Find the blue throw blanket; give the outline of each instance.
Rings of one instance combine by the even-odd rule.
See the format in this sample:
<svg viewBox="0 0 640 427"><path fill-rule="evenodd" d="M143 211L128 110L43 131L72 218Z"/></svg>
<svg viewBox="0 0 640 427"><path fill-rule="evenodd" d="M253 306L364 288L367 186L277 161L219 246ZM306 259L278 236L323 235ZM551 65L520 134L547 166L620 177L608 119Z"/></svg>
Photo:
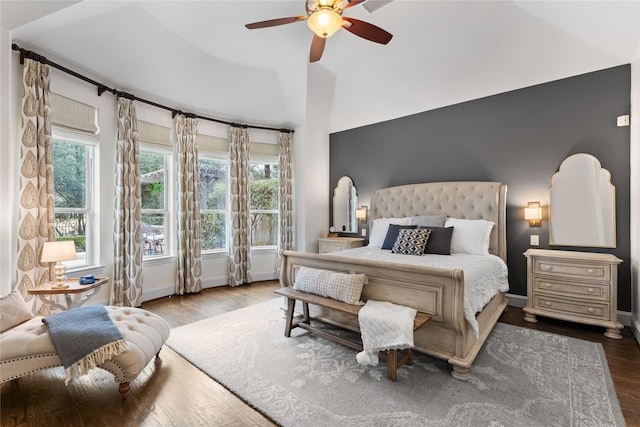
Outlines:
<svg viewBox="0 0 640 427"><path fill-rule="evenodd" d="M41 320L48 326L53 344L61 360L66 372L65 384L78 377L85 374L93 368L125 351L129 351L128 345L122 335L109 316L105 307L100 305L96 305L71 310L54 314Z"/></svg>

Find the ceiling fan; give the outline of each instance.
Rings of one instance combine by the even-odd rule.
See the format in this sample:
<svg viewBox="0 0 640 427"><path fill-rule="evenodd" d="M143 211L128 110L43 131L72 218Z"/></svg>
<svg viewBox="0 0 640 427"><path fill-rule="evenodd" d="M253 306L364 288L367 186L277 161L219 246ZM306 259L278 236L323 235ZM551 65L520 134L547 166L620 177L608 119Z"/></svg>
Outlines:
<svg viewBox="0 0 640 427"><path fill-rule="evenodd" d="M307 16L297 16L267 20L244 25L249 29L256 29L287 24L306 20L308 26L314 33L310 51L310 62L316 62L321 58L326 42L326 38L331 36L342 27L355 35L374 42L386 45L394 35L372 24L353 18L342 17L344 10L364 2L366 0L352 0L345 3L345 0L305 0Z"/></svg>

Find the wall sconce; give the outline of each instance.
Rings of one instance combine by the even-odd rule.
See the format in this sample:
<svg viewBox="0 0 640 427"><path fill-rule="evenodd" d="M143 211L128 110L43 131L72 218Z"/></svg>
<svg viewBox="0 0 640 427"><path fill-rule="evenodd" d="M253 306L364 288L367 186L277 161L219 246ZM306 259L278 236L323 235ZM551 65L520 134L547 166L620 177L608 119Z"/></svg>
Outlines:
<svg viewBox="0 0 640 427"><path fill-rule="evenodd" d="M539 202L529 202L527 207L524 210L524 218L529 221L530 227L540 227L541 225L542 213L542 209Z"/></svg>
<svg viewBox="0 0 640 427"><path fill-rule="evenodd" d="M365 223L367 222L368 214L368 207L366 206L361 206L360 208L356 210L356 217L360 223Z"/></svg>
<svg viewBox="0 0 640 427"><path fill-rule="evenodd" d="M76 260L75 242L71 240L63 241L45 242L43 248L41 255L41 263L48 263L55 262L54 268L55 280L52 288L62 289L70 286L66 283L67 277L64 275L67 267L60 261Z"/></svg>

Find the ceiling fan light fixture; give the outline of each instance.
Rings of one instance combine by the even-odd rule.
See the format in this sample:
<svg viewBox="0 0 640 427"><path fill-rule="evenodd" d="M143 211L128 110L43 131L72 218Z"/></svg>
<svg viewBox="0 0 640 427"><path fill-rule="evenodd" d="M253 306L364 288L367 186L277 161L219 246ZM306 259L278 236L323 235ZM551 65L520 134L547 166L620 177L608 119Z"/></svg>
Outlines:
<svg viewBox="0 0 640 427"><path fill-rule="evenodd" d="M341 28L343 21L342 16L333 9L329 7L321 7L321 8L309 16L307 20L308 27L318 36L325 38L332 36L337 30Z"/></svg>

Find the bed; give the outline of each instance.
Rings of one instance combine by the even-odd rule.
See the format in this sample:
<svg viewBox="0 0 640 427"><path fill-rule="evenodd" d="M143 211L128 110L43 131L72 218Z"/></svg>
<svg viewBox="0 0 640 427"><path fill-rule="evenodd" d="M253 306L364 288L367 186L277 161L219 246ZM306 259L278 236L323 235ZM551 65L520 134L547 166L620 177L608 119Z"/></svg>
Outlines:
<svg viewBox="0 0 640 427"><path fill-rule="evenodd" d="M469 379L471 366L486 339L508 304L503 291L497 291L475 315L475 322L467 320L465 313L465 275L462 268L438 267L373 258L366 254L368 248L360 248L326 254L317 254L289 251L283 252L280 282L282 286L293 286L297 272L302 266L325 269L341 272L366 274L368 282L363 288L362 298L389 302L414 308L431 315L432 319L414 334L414 350L448 361L452 368L452 377L465 381ZM506 185L496 182L440 182L404 185L377 190L373 193L370 203L370 224L381 218L401 218L441 214L451 218L489 221L494 223L489 235L488 252L503 263L506 272ZM334 325L353 330L358 330L357 320L323 307L311 306L312 317Z"/></svg>

